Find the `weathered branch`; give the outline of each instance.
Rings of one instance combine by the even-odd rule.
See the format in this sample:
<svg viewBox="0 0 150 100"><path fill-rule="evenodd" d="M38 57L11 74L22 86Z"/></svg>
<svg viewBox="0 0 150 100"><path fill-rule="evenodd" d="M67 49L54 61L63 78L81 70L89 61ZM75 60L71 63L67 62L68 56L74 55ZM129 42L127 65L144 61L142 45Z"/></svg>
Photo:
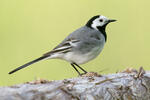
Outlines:
<svg viewBox="0 0 150 100"><path fill-rule="evenodd" d="M91 72L86 74L81 77L74 78L57 81L53 81L39 80L33 82L29 82L24 84L7 87L1 87L0 90L0 100L150 100L150 74L149 72L145 72L141 67L139 71L138 71L130 69L126 70L126 71L114 74L106 75L101 76L95 73Z"/></svg>

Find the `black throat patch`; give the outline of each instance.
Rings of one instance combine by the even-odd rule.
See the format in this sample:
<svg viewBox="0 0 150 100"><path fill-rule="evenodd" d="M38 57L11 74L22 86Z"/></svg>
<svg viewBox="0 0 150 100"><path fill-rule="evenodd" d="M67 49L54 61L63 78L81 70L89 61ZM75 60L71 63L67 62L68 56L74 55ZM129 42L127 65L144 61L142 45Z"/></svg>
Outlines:
<svg viewBox="0 0 150 100"><path fill-rule="evenodd" d="M96 28L104 35L105 41L106 43L107 39L107 35L105 30L106 28L107 23L106 25L102 26L103 27L99 26Z"/></svg>

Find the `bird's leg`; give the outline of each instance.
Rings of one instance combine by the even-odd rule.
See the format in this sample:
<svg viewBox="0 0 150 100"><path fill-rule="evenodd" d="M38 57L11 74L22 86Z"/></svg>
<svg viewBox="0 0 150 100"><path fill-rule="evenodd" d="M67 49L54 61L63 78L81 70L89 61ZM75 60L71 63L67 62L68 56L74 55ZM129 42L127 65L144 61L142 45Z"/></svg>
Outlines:
<svg viewBox="0 0 150 100"><path fill-rule="evenodd" d="M76 63L72 63L74 64L84 72L85 75L87 72L88 71L86 71L81 67L77 64Z"/></svg>
<svg viewBox="0 0 150 100"><path fill-rule="evenodd" d="M74 65L75 64L71 63L72 66L81 77L81 74Z"/></svg>

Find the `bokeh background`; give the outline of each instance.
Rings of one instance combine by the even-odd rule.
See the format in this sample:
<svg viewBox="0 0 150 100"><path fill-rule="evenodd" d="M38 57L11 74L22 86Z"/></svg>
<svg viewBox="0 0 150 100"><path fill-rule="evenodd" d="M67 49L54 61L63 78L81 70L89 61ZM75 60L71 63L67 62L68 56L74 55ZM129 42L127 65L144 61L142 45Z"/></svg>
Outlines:
<svg viewBox="0 0 150 100"><path fill-rule="evenodd" d="M44 53L52 49L66 37L70 33L76 29L84 25L92 16L100 14L107 16L109 18L117 19L118 21L115 23L109 24L106 30L107 31L108 39L104 49L100 55L94 60L81 66L88 71L94 71L98 72L102 74L114 73L129 67L132 67L137 69L142 65L146 70L150 70L150 63L149 59L150 53L150 1L148 0L0 0L0 86L4 86L16 84L34 80L40 78L51 80L58 80L77 76L77 74L71 66L67 62L59 60L48 60L42 61L20 71L12 75L8 75L8 72L17 67L23 64L40 56Z"/></svg>

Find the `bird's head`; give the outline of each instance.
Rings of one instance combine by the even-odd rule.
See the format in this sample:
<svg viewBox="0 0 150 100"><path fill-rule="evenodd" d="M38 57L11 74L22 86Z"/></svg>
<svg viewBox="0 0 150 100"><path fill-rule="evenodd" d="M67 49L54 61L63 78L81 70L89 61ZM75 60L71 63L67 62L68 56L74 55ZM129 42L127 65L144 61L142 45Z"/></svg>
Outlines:
<svg viewBox="0 0 150 100"><path fill-rule="evenodd" d="M117 20L109 19L106 17L102 15L98 15L93 17L87 22L86 26L87 26L93 29L99 30L99 28L101 28L105 29L105 28L110 22L114 22Z"/></svg>

